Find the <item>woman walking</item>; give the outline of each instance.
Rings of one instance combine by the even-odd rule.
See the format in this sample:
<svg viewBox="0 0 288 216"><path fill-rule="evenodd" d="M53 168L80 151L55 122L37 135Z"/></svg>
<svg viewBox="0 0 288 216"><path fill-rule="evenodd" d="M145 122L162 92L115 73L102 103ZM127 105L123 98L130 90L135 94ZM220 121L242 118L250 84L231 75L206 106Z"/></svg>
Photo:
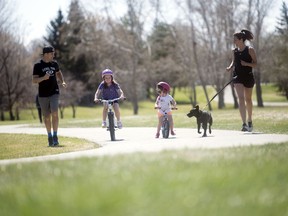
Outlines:
<svg viewBox="0 0 288 216"><path fill-rule="evenodd" d="M253 89L255 82L254 75L252 69L257 66L257 59L256 54L254 48L245 44L245 40L251 41L254 36L250 31L244 29L239 32L234 33L234 43L236 47L233 51L233 58L231 63L226 69L229 73L233 69L233 77L237 76L233 83L238 97L239 103L239 110L242 121L243 122L242 127L242 131L247 131L251 132L253 130L252 117L252 108L253 110L252 95Z"/></svg>

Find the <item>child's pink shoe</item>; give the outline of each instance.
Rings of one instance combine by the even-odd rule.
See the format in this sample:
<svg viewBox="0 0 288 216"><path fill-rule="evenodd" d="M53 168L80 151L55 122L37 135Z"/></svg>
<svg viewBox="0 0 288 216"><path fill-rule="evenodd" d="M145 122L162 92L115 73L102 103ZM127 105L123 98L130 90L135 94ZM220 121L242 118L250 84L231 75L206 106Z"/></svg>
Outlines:
<svg viewBox="0 0 288 216"><path fill-rule="evenodd" d="M161 133L156 133L155 138L159 138L160 134Z"/></svg>
<svg viewBox="0 0 288 216"><path fill-rule="evenodd" d="M172 130L171 131L171 135L173 135L173 136L177 134Z"/></svg>

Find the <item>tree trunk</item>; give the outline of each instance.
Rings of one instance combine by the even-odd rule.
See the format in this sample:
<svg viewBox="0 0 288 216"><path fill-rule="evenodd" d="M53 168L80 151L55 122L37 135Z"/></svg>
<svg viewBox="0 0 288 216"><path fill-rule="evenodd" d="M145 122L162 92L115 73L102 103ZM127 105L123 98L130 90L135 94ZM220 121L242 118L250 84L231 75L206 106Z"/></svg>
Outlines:
<svg viewBox="0 0 288 216"><path fill-rule="evenodd" d="M255 71L255 85L256 89L257 105L259 107L264 107L262 96L261 80L261 74L259 70L261 69L259 69Z"/></svg>
<svg viewBox="0 0 288 216"><path fill-rule="evenodd" d="M10 120L13 121L15 120L15 116L14 116L12 108L9 108L9 112Z"/></svg>
<svg viewBox="0 0 288 216"><path fill-rule="evenodd" d="M73 104L71 105L72 109L72 118L76 118L76 106Z"/></svg>
<svg viewBox="0 0 288 216"><path fill-rule="evenodd" d="M189 99L190 99L190 104L193 106L191 107L195 107L197 103L197 98L196 87L194 82L192 82L191 87L191 91Z"/></svg>
<svg viewBox="0 0 288 216"><path fill-rule="evenodd" d="M137 100L134 100L133 103L133 111L134 115L138 115L138 109L139 109Z"/></svg>
<svg viewBox="0 0 288 216"><path fill-rule="evenodd" d="M224 91L221 91L218 96L218 108L221 109L225 107L224 98L224 94L225 96Z"/></svg>
<svg viewBox="0 0 288 216"><path fill-rule="evenodd" d="M62 107L59 108L60 112L60 118L63 119L64 117L64 108Z"/></svg>
<svg viewBox="0 0 288 216"><path fill-rule="evenodd" d="M20 108L16 107L15 112L16 116L16 120L20 120L20 114L19 109Z"/></svg>
<svg viewBox="0 0 288 216"><path fill-rule="evenodd" d="M5 117L4 112L1 108L1 121L5 121Z"/></svg>

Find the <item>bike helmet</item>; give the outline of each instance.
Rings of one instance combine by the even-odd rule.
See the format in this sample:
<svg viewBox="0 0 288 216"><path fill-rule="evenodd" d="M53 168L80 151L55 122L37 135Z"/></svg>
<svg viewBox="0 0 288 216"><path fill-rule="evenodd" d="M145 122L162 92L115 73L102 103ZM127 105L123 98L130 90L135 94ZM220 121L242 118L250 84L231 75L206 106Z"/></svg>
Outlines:
<svg viewBox="0 0 288 216"><path fill-rule="evenodd" d="M105 75L111 75L113 80L113 71L109 69L104 69L106 70L102 71L102 79L103 79Z"/></svg>
<svg viewBox="0 0 288 216"><path fill-rule="evenodd" d="M170 85L167 83L162 81L158 83L157 82L156 88L157 90L161 90L162 92L162 90L168 92L170 91Z"/></svg>

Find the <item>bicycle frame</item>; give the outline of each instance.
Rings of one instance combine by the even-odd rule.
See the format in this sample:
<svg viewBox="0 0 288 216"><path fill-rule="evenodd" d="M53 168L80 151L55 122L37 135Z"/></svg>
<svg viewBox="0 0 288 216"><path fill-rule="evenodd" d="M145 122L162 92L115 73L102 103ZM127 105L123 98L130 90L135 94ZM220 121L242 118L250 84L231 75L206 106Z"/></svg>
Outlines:
<svg viewBox="0 0 288 216"><path fill-rule="evenodd" d="M167 112L164 112L164 116L161 118L163 118L162 120L161 129L163 138L169 138L170 130L170 123L169 121ZM176 107L170 108L173 110L177 110L178 108ZM155 107L155 109L161 109L161 107Z"/></svg>
<svg viewBox="0 0 288 216"><path fill-rule="evenodd" d="M161 125L162 134L163 138L168 138L169 136L170 127L170 123L168 117L168 115L165 111L162 121L162 127Z"/></svg>
<svg viewBox="0 0 288 216"><path fill-rule="evenodd" d="M108 106L108 111L107 116L108 114L108 120L109 124L107 128L109 130L110 134L111 141L115 141L116 140L115 135L115 131L114 114L113 107L112 107L115 101L117 101L123 99L119 97L119 98L112 99L108 100L100 99L99 101L103 103L103 104L107 104Z"/></svg>

